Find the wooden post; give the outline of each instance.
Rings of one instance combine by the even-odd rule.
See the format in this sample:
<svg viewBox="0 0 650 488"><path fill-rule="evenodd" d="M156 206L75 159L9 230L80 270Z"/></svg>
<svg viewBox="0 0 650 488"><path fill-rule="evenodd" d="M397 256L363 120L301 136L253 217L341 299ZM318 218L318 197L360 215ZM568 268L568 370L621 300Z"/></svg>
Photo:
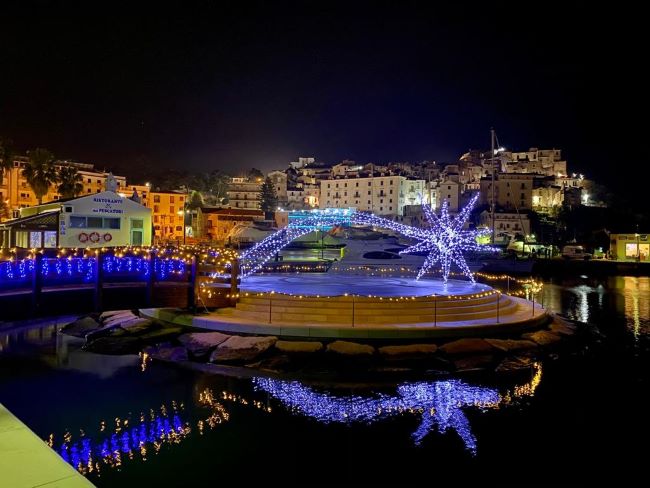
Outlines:
<svg viewBox="0 0 650 488"><path fill-rule="evenodd" d="M103 299L102 295L103 281L103 255L101 250L96 250L96 258L93 271L94 271L94 309L96 313L102 311L102 303Z"/></svg>
<svg viewBox="0 0 650 488"><path fill-rule="evenodd" d="M41 296L43 279L42 274L42 265L43 255L36 251L34 259L34 268L32 276L32 286L31 315L34 316L38 315L41 302Z"/></svg>
<svg viewBox="0 0 650 488"><path fill-rule="evenodd" d="M196 313L196 296L197 274L197 256L198 255L194 254L191 259L190 275L189 280L188 292L187 299L187 306L190 312L194 314Z"/></svg>
<svg viewBox="0 0 650 488"><path fill-rule="evenodd" d="M236 257L231 264L231 289L230 291L231 297L235 297L239 292L238 288L239 270L239 261Z"/></svg>
<svg viewBox="0 0 650 488"><path fill-rule="evenodd" d="M148 307L153 307L153 292L155 277L155 265L156 254L154 250L150 250L148 259L149 261L149 271L146 282L146 302Z"/></svg>

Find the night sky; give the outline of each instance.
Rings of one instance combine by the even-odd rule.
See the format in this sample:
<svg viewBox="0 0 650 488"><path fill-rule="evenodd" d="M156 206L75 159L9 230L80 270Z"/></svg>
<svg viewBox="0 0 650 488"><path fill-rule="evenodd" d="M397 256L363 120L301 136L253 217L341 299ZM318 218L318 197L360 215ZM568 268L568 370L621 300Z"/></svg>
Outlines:
<svg viewBox="0 0 650 488"><path fill-rule="evenodd" d="M616 187L630 176L610 175L610 169L645 144L631 130L645 100L634 94L647 55L641 56L643 30L637 29L634 12L604 10L585 2L569 6L547 2L506 4L436 6L431 2L349 2L253 3L180 3L172 7L86 2L79 4L45 2L0 8L0 135L12 138L17 148L48 147L57 157L92 162L101 167L128 173L166 167L205 171L219 168L232 173L254 166L266 170L283 167L300 155L328 162L350 159L358 161L453 161L468 148L489 148L489 128L495 126L501 145L522 150L531 146L563 148L570 167ZM626 160L632 170L646 167L640 158Z"/></svg>

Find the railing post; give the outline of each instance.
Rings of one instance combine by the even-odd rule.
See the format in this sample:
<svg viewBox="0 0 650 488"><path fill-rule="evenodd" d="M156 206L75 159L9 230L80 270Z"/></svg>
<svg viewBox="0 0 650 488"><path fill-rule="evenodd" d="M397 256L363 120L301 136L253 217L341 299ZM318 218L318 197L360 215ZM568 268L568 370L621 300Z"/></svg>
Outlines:
<svg viewBox="0 0 650 488"><path fill-rule="evenodd" d="M197 255L193 254L191 260L190 275L189 280L189 284L187 292L187 306L190 312L194 314L196 313L196 292L197 270Z"/></svg>
<svg viewBox="0 0 650 488"><path fill-rule="evenodd" d="M510 290L510 277L508 274L507 279L507 294L509 294Z"/></svg>
<svg viewBox="0 0 650 488"><path fill-rule="evenodd" d="M154 250L150 250L148 258L149 264L149 271L146 282L146 302L148 307L153 307L153 292L155 277L155 264L156 254Z"/></svg>
<svg viewBox="0 0 650 488"><path fill-rule="evenodd" d="M99 313L102 309L102 305L103 299L102 295L103 289L103 255L99 248L96 252L96 257L94 265L94 311Z"/></svg>
<svg viewBox="0 0 650 488"><path fill-rule="evenodd" d="M500 297L501 293L497 291L497 311L496 315L497 319L497 325L500 321L500 314L499 316L500 310Z"/></svg>
<svg viewBox="0 0 650 488"><path fill-rule="evenodd" d="M31 315L35 316L38 315L41 302L41 296L43 280L42 273L42 265L43 255L36 251L33 261L34 263L34 268L32 276L32 284Z"/></svg>

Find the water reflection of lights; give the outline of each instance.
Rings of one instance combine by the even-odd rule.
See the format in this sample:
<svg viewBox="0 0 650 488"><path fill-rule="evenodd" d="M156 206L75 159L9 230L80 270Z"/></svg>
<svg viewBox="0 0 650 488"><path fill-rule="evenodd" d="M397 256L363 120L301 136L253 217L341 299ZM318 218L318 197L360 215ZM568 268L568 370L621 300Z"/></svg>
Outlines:
<svg viewBox="0 0 650 488"><path fill-rule="evenodd" d="M576 319L581 322L585 322L585 323L589 321L589 311L588 296L593 290L592 288L586 285L581 285L573 288L572 291L576 294L577 298L577 304L575 311Z"/></svg>
<svg viewBox="0 0 650 488"><path fill-rule="evenodd" d="M626 318L635 338L638 339L642 328L647 325L650 318L650 278L646 277L633 277L625 276L623 280L624 310Z"/></svg>
<svg viewBox="0 0 650 488"><path fill-rule="evenodd" d="M398 386L396 395L378 394L371 398L353 395L345 397L317 391L296 381L290 382L266 378L257 378L253 380L256 389L267 392L282 403L291 411L311 417L322 423L349 423L356 422L371 423L393 415L411 414L420 415L420 424L412 436L414 442L417 446L434 429L441 433L451 430L456 431L472 454L476 454L477 442L462 408L473 407L482 410L494 408L511 403L514 399L533 395L541 380L542 370L540 364L535 363L535 372L530 382L516 387L511 391L501 394L495 389L471 385L457 379L431 382L404 383Z"/></svg>

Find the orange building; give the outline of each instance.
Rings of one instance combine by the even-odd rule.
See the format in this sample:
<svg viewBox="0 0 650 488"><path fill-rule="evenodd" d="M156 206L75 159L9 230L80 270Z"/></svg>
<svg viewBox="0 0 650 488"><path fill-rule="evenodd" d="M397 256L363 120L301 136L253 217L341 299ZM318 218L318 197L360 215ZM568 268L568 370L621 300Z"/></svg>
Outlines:
<svg viewBox="0 0 650 488"><path fill-rule="evenodd" d="M182 244L184 236L184 218L185 206L187 199L187 195L180 191L150 191L142 201L142 204L152 209L153 224L154 230L154 240L157 242L165 242L174 241Z"/></svg>
<svg viewBox="0 0 650 488"><path fill-rule="evenodd" d="M252 222L264 220L264 212L260 210L235 208L215 208L205 207L199 210L199 219L201 231L200 237L215 242L223 243L232 229L239 224L251 224Z"/></svg>

